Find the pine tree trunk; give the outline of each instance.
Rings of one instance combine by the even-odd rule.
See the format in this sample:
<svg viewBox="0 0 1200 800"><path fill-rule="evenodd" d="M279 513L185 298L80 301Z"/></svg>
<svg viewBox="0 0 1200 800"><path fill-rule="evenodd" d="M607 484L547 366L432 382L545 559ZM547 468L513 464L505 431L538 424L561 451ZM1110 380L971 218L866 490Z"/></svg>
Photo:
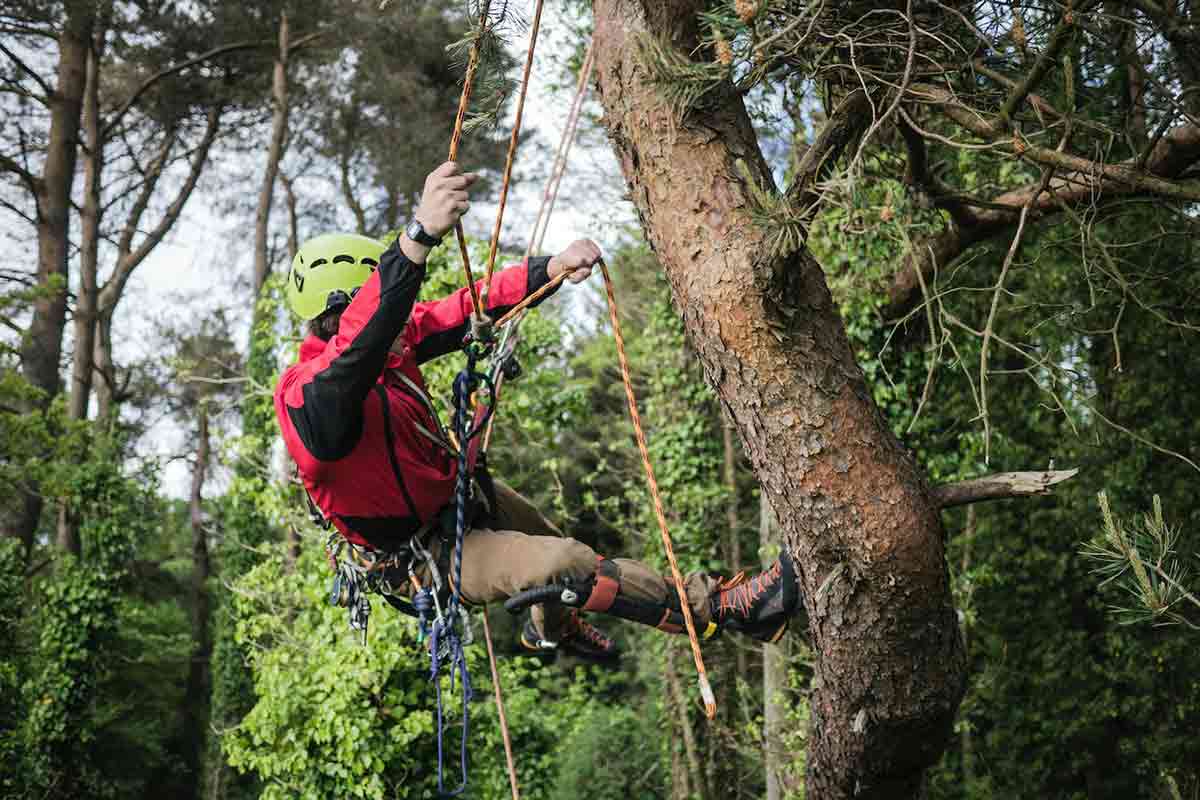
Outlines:
<svg viewBox="0 0 1200 800"><path fill-rule="evenodd" d="M966 513L966 521L963 533L961 570L963 575L967 575L972 566L972 553L977 521L975 505L968 505ZM973 784L975 777L972 733L968 720L964 719L961 734L962 763L964 783L968 788ZM965 621L962 628L963 647L965 656L969 657L970 631ZM968 593L965 603L968 608L971 604L971 589Z"/></svg>
<svg viewBox="0 0 1200 800"><path fill-rule="evenodd" d="M671 701L677 716L677 721L684 744L685 762L685 769L692 792L687 796L702 800L706 800L709 796L696 738L687 713L687 703L679 679L676 667L676 648L673 641L666 647L666 678Z"/></svg>
<svg viewBox="0 0 1200 800"><path fill-rule="evenodd" d="M269 248L268 243L270 214L273 201L275 184L286 143L289 113L287 71L288 67L289 25L287 13L281 13L278 41L279 47L273 69L273 100L272 131L265 170L257 206L255 232L254 297L258 298L270 272Z"/></svg>
<svg viewBox="0 0 1200 800"><path fill-rule="evenodd" d="M61 280L61 287L34 300L32 318L21 348L22 374L31 384L45 393L40 407L44 409L61 390L59 370L67 308L67 283L69 271L71 192L75 173L88 55L96 11L94 3L68 3L59 45L56 88L50 99L51 120L42 174L36 188L38 255L37 284L47 288L53 281ZM23 542L28 552L39 523L44 503L35 486L5 507L4 531Z"/></svg>
<svg viewBox="0 0 1200 800"><path fill-rule="evenodd" d="M799 571L816 659L808 758L808 792L823 799L916 797L921 793L925 769L941 757L963 691L965 664L947 576L940 517L922 475L875 407L820 269L807 250L772 255L768 232L753 223L739 160L761 186L773 186L742 100L728 85L710 94L706 106L680 121L653 85L638 38L653 34L688 59L697 47L696 2L652 3L647 0L595 0L597 72L605 121L647 236L670 280L674 301L711 384L731 416Z"/></svg>
<svg viewBox="0 0 1200 800"><path fill-rule="evenodd" d="M192 773L198 780L201 773L206 744L209 662L211 651L209 628L210 606L207 585L211 572L211 568L203 510L203 487L211 458L208 407L202 400L197 407L198 420L195 464L193 468L189 506L193 548L193 558L191 582L192 621L192 649L185 693L185 736L189 744L187 754Z"/></svg>
<svg viewBox="0 0 1200 800"><path fill-rule="evenodd" d="M91 391L98 296L98 262L101 216L101 176L103 169L103 147L100 141L99 92L99 66L103 36L101 24L96 46L88 50L82 118L88 146L84 153L84 183L81 213L80 262L80 278L73 319L74 345L68 403L68 418L77 421L87 419ZM57 542L61 549L79 555L81 547L75 511L64 504L59 510Z"/></svg>

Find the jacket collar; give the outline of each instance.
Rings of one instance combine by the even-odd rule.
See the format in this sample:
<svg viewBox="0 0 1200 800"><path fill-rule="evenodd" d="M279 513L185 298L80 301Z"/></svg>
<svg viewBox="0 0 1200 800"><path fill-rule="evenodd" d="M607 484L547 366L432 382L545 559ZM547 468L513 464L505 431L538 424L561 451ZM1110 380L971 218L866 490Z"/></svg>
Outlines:
<svg viewBox="0 0 1200 800"><path fill-rule="evenodd" d="M325 351L329 343L314 335L309 335L302 341L299 352L299 362L302 363L315 358ZM404 364L404 358L390 351L387 357L385 369L398 369Z"/></svg>

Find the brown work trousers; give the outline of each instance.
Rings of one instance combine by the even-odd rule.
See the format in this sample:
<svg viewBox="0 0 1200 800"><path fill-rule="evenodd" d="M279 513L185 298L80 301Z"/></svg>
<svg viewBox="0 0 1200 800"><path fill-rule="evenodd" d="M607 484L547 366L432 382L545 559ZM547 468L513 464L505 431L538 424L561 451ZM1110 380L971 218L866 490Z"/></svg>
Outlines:
<svg viewBox="0 0 1200 800"><path fill-rule="evenodd" d="M462 595L469 604L483 604L506 599L524 590L553 583L565 577L582 582L594 575L599 556L590 546L565 536L530 501L502 482L495 481L497 507L492 513L496 528L474 527L464 540L462 568ZM612 559L619 569L620 594L633 600L662 605L677 593L673 580L632 559ZM685 578L685 587L697 631L704 632L711 618L709 600L717 581L703 573L692 573ZM558 641L567 612L561 605L536 606L531 610L534 623L545 640ZM436 559L441 545L435 536L430 549Z"/></svg>

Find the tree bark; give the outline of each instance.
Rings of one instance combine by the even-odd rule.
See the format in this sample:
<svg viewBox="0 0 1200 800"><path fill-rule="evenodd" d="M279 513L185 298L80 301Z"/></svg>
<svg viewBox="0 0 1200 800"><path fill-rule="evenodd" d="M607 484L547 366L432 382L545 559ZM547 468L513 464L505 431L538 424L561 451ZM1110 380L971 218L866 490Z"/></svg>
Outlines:
<svg viewBox="0 0 1200 800"><path fill-rule="evenodd" d="M69 268L71 193L75 173L89 50L96 12L94 3L67 3L65 23L60 37L56 89L49 99L51 121L42 175L35 182L38 247L38 286L48 290L54 281L61 281L61 285L34 300L32 320L21 347L22 373L31 384L44 392L40 408L45 409L61 389L59 368L66 317ZM21 539L28 551L39 523L44 503L36 487L30 487L7 512L10 520L5 526L9 534Z"/></svg>
<svg viewBox="0 0 1200 800"><path fill-rule="evenodd" d="M274 195L274 187L285 147L289 116L287 75L289 51L289 25L287 13L283 12L280 17L278 54L274 63L272 91L273 100L272 131L265 170L257 205L255 231L254 298L258 298L270 272L269 250L268 243L270 214Z"/></svg>
<svg viewBox="0 0 1200 800"><path fill-rule="evenodd" d="M208 627L209 621L209 602L207 584L211 570L203 510L203 488L210 460L210 445L208 407L202 399L197 407L198 422L197 427L196 458L193 468L189 506L193 548L193 558L191 582L192 617L192 649L185 693L185 739L190 744L187 755L194 775L200 777L205 749L207 721L208 675L211 646Z"/></svg>
<svg viewBox="0 0 1200 800"><path fill-rule="evenodd" d="M874 405L818 265L806 250L772 256L766 243L769 233L754 226L738 160L762 186L773 186L740 95L727 86L681 121L657 92L642 59L639 37L652 34L687 58L698 45L695 2L651 3L647 0L595 0L599 85L607 128L649 240L667 273L676 305L708 379L731 416L798 568L816 657L807 791L820 798L917 796L926 770L943 752L963 690L965 666L946 568L941 520L922 475Z"/></svg>
<svg viewBox="0 0 1200 800"><path fill-rule="evenodd" d="M1037 471L998 473L979 478L938 485L933 491L934 500L940 508L947 508L989 500L1052 494L1052 486L1074 477L1078 473L1078 469L1067 470Z"/></svg>
<svg viewBox="0 0 1200 800"><path fill-rule="evenodd" d="M678 724L683 741L686 758L684 771L688 779L688 783L693 791L688 793L688 797L694 797L698 800L708 800L707 783L696 740L687 712L687 702L676 671L676 648L670 642L666 649L666 681L671 700L671 704L675 710Z"/></svg>
<svg viewBox="0 0 1200 800"><path fill-rule="evenodd" d="M73 320L74 346L67 412L68 420L79 421L87 419L92 382L98 297L97 276L101 219L103 215L101 199L101 177L103 170L103 148L100 138L101 123L99 115L99 69L105 37L104 25L100 24L87 54L85 90L83 98L82 120L88 146L84 152L84 184L81 210L80 255L80 278ZM78 555L82 552L75 511L65 503L59 507L57 542L60 549Z"/></svg>

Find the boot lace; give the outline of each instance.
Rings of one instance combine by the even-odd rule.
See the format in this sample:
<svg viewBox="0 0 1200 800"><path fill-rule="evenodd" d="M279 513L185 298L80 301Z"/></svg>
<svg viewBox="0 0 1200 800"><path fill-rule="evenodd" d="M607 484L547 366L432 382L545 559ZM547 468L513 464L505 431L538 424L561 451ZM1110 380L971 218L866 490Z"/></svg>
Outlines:
<svg viewBox="0 0 1200 800"><path fill-rule="evenodd" d="M773 567L748 580L744 571L738 573L730 579L719 578L717 583L718 597L718 615L721 619L731 613L747 617L751 614L755 602L772 589L781 574L781 564L777 561Z"/></svg>
<svg viewBox="0 0 1200 800"><path fill-rule="evenodd" d="M566 638L578 638L601 650L609 650L612 646L612 641L598 629L589 623L576 611L571 614L570 620L565 630Z"/></svg>

